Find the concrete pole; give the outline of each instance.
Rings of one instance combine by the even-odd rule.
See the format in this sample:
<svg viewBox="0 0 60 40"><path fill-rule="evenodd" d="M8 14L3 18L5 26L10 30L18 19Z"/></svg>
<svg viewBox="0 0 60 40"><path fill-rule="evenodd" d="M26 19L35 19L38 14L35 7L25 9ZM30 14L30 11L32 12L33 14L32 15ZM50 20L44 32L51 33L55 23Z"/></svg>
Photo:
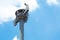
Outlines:
<svg viewBox="0 0 60 40"><path fill-rule="evenodd" d="M22 20L20 20L20 31L21 35L20 36L20 40L24 40L24 21Z"/></svg>

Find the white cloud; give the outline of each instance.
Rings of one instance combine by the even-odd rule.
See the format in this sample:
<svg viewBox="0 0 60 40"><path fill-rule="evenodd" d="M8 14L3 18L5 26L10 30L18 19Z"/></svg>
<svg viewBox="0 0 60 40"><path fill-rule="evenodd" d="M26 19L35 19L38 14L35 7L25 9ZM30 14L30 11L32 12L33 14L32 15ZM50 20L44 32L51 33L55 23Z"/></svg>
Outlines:
<svg viewBox="0 0 60 40"><path fill-rule="evenodd" d="M29 6L31 11L36 9L37 7L38 9L38 5L36 0L20 0L20 2L23 8L23 3L27 3Z"/></svg>
<svg viewBox="0 0 60 40"><path fill-rule="evenodd" d="M58 0L47 0L47 4L51 6L52 5L59 5L59 4Z"/></svg>
<svg viewBox="0 0 60 40"><path fill-rule="evenodd" d="M17 36L16 35L13 39L13 40L17 40Z"/></svg>
<svg viewBox="0 0 60 40"><path fill-rule="evenodd" d="M12 39L15 40L20 40L20 36L19 38L17 35Z"/></svg>
<svg viewBox="0 0 60 40"><path fill-rule="evenodd" d="M24 3L27 3L29 5L30 11L31 12L35 10L35 9L39 7L37 1L35 0L0 0L0 24L4 22L7 22L11 20L14 20L15 16L15 12L16 10L21 8L25 8ZM18 8L18 6L19 6L19 7Z"/></svg>

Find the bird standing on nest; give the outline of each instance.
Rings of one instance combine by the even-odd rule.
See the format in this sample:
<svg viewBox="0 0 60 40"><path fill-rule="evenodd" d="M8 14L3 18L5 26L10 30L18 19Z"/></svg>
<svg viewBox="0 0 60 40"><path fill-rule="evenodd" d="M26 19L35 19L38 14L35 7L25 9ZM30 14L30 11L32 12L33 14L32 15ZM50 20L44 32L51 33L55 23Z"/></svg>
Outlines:
<svg viewBox="0 0 60 40"><path fill-rule="evenodd" d="M25 22L23 23L27 22L28 18L28 15L29 7L25 2L24 4L26 7L26 9L20 9L15 12L16 18L14 22L14 26L16 26L19 21L22 20Z"/></svg>

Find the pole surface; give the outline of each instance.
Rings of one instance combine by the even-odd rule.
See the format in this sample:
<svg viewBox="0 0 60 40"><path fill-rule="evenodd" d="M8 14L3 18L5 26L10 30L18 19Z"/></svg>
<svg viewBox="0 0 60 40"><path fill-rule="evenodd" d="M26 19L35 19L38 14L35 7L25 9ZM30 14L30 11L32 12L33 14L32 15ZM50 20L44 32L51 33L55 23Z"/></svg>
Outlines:
<svg viewBox="0 0 60 40"><path fill-rule="evenodd" d="M22 20L20 20L20 34L21 32L20 40L24 40L24 21Z"/></svg>

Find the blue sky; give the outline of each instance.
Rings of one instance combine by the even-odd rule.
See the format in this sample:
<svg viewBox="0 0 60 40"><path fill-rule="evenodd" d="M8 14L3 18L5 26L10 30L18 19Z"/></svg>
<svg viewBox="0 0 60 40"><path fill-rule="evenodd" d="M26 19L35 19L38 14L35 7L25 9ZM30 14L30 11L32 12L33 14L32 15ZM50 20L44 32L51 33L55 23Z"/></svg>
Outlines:
<svg viewBox="0 0 60 40"><path fill-rule="evenodd" d="M25 38L24 38L25 40L60 40L60 3L59 0L54 0L52 1L52 0L35 0L38 3L35 5L35 8L33 9L34 6L32 5L32 8L30 7L29 18L28 18L28 22L27 23L25 23L25 27L24 30L25 31L24 34L26 35L24 36ZM7 17L10 17L8 16L5 18L6 21L4 21L4 19L2 19L2 18L4 18L3 16L2 18L0 17L3 21L1 22L1 20L0 20L1 24L0 24L0 40L13 40L13 39L15 36L19 36L19 24L16 27L14 27L13 22L14 21L14 17L16 17L14 16L14 17L12 15L11 20L7 18ZM17 5L18 4L18 2L17 3L14 3L14 6L18 7L19 8L21 6ZM36 5L38 5L38 7ZM9 11L7 13L9 13ZM15 1L14 1L15 2ZM29 4L29 3L28 4ZM4 5L5 5L5 4ZM16 4L16 5L15 5ZM31 5L30 6L31 6ZM10 7L9 7L10 8ZM12 8L13 8L13 7ZM1 10L1 9L0 9ZM8 10L8 9L7 10ZM12 10L12 9L11 9ZM15 11L15 10L14 11ZM32 11L31 10L32 10ZM1 13L0 13L1 14ZM12 17L13 17L13 18ZM10 21L9 21L10 20Z"/></svg>

